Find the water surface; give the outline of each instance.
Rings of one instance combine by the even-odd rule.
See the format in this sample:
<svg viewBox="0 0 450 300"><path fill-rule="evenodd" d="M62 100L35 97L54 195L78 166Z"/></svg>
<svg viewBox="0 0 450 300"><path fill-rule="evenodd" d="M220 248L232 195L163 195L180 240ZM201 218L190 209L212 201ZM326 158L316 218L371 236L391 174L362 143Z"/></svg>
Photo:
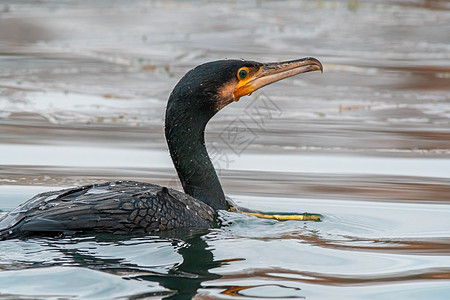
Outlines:
<svg viewBox="0 0 450 300"><path fill-rule="evenodd" d="M221 227L210 230L181 230L154 236L83 235L0 241L0 298L28 298L149 299L166 297L207 299L211 298L390 299L448 299L450 292L450 87L449 4L445 1L188 1L135 1L77 1L55 2L3 1L0 5L0 209L7 212L39 192L95 182L129 179L147 181L180 189L163 137L164 107L170 91L182 75L197 64L222 58L241 58L260 61L280 61L314 55L324 63L324 73L308 73L273 85L224 109L209 123L206 136L209 152L226 192L238 205L269 212L311 212L323 214L323 222L274 221L228 212L220 212Z"/></svg>

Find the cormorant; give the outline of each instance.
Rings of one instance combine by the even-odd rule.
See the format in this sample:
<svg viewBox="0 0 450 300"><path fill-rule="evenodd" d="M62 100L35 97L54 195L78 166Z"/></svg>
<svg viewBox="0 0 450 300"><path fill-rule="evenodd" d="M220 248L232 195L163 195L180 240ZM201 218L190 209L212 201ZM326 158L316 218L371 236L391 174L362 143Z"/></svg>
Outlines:
<svg viewBox="0 0 450 300"><path fill-rule="evenodd" d="M227 201L216 173L205 146L204 131L208 122L219 110L262 87L285 78L310 71L323 70L321 64L316 58L307 58L276 63L263 63L241 60L219 60L200 65L189 71L176 85L169 97L165 117L165 135L172 160L182 184L185 193L148 183L129 181L120 181L89 185L39 194L0 218L0 239L28 236L46 233L101 232L126 233L133 231L150 232L185 227L195 227L208 228L213 226L217 211L230 209L231 204Z"/></svg>

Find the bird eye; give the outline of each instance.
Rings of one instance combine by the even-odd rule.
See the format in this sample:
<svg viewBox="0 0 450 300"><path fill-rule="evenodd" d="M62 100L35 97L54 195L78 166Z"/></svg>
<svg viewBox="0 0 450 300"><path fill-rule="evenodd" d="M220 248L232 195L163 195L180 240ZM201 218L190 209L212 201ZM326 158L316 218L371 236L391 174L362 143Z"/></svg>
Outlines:
<svg viewBox="0 0 450 300"><path fill-rule="evenodd" d="M248 72L247 68L241 68L238 72L238 77L241 79L245 79L247 77L248 73Z"/></svg>

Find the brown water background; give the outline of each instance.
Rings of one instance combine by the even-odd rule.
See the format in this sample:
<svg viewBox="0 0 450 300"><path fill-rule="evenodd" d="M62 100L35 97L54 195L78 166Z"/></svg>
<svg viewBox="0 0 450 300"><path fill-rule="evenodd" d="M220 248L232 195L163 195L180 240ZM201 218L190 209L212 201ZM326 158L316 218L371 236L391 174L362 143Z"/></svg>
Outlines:
<svg viewBox="0 0 450 300"><path fill-rule="evenodd" d="M179 297L226 298L387 299L449 299L450 291L450 2L446 1L38 1L0 1L0 210L8 211L40 191L116 179L140 180L180 188L167 151L163 133L164 108L171 89L186 71L201 63L224 58L240 58L265 62L313 56L324 62L324 73L308 73L274 84L225 108L209 123L206 136L208 147L227 195L241 206L273 212L316 212L326 216L321 223L271 221L222 212L222 228L174 237L83 237L0 242L0 298L85 298L108 299L117 297L158 298L177 292Z"/></svg>

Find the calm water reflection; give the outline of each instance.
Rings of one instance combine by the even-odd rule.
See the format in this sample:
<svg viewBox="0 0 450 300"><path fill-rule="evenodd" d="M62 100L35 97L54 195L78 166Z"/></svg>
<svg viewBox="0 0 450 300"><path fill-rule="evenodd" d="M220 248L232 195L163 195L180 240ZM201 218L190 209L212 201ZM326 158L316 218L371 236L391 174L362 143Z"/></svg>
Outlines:
<svg viewBox="0 0 450 300"><path fill-rule="evenodd" d="M240 205L264 211L322 213L325 217L321 223L264 220L249 216L221 212L221 227L206 231L180 231L158 236L114 236L108 235L40 238L0 242L0 298L75 298L98 299L196 298L417 299L448 299L450 292L450 55L448 37L450 18L448 1L226 1L133 1L121 2L99 1L33 2L16 0L0 2L0 195L0 210L8 211L40 191L116 179L148 181L179 188L162 133L165 102L173 86L186 71L202 62L225 58L242 58L274 62L306 56L318 57L325 65L324 74L305 74L265 88L262 93L241 99L220 112L208 126L206 140L226 193ZM239 140L230 133L240 131Z"/></svg>
<svg viewBox="0 0 450 300"><path fill-rule="evenodd" d="M6 241L0 247L3 253L9 253L2 258L2 267L11 271L0 273L2 295L31 295L37 297L67 297L106 298L133 295L131 299L165 296L169 299L190 298L194 296L203 281L212 280L222 277L208 272L211 268L218 267L222 263L214 261L212 252L207 249L207 244L202 238L207 232L181 231L160 237L139 237L104 235L92 237L79 237L67 239L42 238L23 241L16 240ZM63 280L67 277L72 277L76 285L69 285ZM31 290L29 286L30 281L36 280L35 277L41 277ZM23 293L24 289L29 292Z"/></svg>

